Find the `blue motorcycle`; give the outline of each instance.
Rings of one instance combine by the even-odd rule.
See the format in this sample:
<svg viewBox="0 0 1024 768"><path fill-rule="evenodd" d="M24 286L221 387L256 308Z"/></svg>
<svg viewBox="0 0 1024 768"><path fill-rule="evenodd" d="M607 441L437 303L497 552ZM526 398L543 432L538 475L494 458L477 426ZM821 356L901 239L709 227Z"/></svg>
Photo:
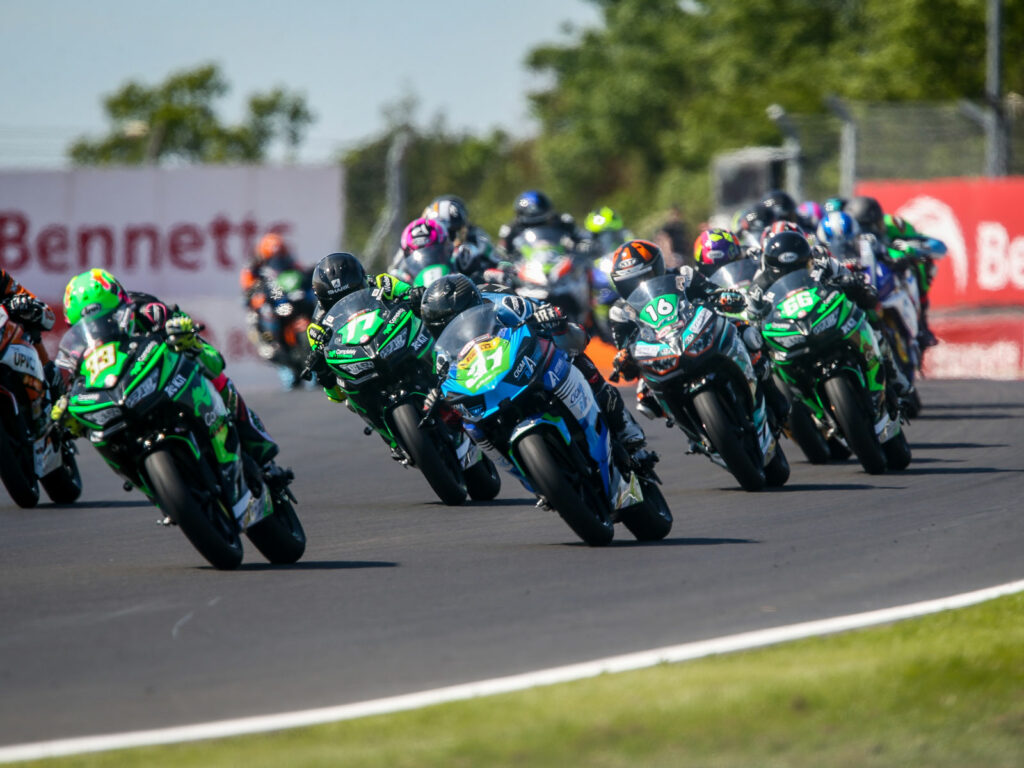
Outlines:
<svg viewBox="0 0 1024 768"><path fill-rule="evenodd" d="M670 532L673 517L658 486L658 478L650 467L639 466L611 436L603 415L585 378L553 340L537 332L527 318L500 302L473 307L455 318L439 337L435 346L443 394L463 418L465 429L479 446L491 453L539 499L538 506L555 510L582 540L592 546L608 545L614 537L614 524L621 521L639 541L661 540ZM520 297L509 297L507 301L522 302Z"/></svg>

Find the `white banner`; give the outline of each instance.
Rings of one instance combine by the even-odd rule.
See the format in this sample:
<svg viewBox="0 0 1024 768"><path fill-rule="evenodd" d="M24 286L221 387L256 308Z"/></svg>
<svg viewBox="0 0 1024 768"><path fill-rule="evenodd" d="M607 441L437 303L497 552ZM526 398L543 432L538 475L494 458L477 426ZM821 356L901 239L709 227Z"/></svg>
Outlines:
<svg viewBox="0 0 1024 768"><path fill-rule="evenodd" d="M0 171L0 265L31 291L52 304L59 305L68 279L92 266L108 269L129 289L149 292L202 318L229 361L252 359L253 351L244 341L244 318L238 273L248 262L260 237L271 230L280 234L301 264L313 266L321 257L340 248L344 226L343 168L336 166L198 166L178 168L88 168L63 171Z"/></svg>

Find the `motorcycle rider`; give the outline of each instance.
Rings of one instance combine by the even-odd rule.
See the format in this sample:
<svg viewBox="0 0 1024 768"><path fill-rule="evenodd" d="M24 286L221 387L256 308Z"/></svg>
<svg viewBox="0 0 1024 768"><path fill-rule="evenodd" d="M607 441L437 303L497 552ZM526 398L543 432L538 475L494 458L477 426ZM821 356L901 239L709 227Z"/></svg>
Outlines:
<svg viewBox="0 0 1024 768"><path fill-rule="evenodd" d="M515 242L517 237L528 229L542 226L551 227L560 232L563 243L568 250L576 249L589 238L586 232L579 229L573 217L567 213L558 213L546 194L538 190L528 190L518 196L514 204L515 215L512 223L502 225L498 232L500 248L513 259L519 257Z"/></svg>
<svg viewBox="0 0 1024 768"><path fill-rule="evenodd" d="M268 483L288 483L293 477L291 470L279 468L273 460L280 448L267 432L260 418L247 405L233 383L224 372L225 362L219 351L200 337L194 320L176 305L169 305L149 293L126 291L118 280L106 270L94 268L72 278L66 288L63 302L65 317L70 326L86 316L108 314L125 306L131 306L134 329L137 333L157 334L163 337L174 350L195 360L204 376L209 379L233 416L242 448L260 467ZM75 433L77 420L65 418L69 401L65 394L52 409L51 417L54 421L63 422ZM71 376L77 375L78 371L70 371Z"/></svg>
<svg viewBox="0 0 1024 768"><path fill-rule="evenodd" d="M40 300L23 286L9 273L0 266L0 300L6 307L12 318L22 325L34 347L44 368L45 382L50 391L51 400L55 401L59 397L62 383L41 339L41 333L52 329L55 322L55 315L46 303Z"/></svg>
<svg viewBox="0 0 1024 768"><path fill-rule="evenodd" d="M730 230L723 228L710 228L699 233L694 243L694 258L701 275L708 278L721 267L727 264L746 258L738 237Z"/></svg>
<svg viewBox="0 0 1024 768"><path fill-rule="evenodd" d="M615 368L627 381L640 378L637 388L638 410L650 419L664 417L664 411L640 375L640 369L627 348L639 331L636 313L625 299L645 280L667 274L661 251L653 242L634 239L619 248L613 256L611 279L620 297L612 307L609 315L614 343L618 351L615 357ZM759 331L749 323L733 320L748 352L768 409L776 423L782 425L788 413L788 403L773 383L769 360L763 349L763 340ZM683 265L672 271L684 281L684 294L688 301L727 313L739 313L745 306L743 294L737 291L719 288L693 266ZM738 251L728 239L713 241L709 239L712 244L727 243L721 249L735 256ZM705 258L700 252L702 236L698 238L695 248L695 257Z"/></svg>
<svg viewBox="0 0 1024 768"><path fill-rule="evenodd" d="M275 312L272 304L267 301L267 293L274 289L277 276L283 272L302 269L279 234L271 231L262 237L255 248L253 260L240 271L240 282L247 311L246 317L250 337L256 347L260 357L276 365L283 384L286 388L292 388L299 384L289 363L284 338L284 325Z"/></svg>
<svg viewBox="0 0 1024 768"><path fill-rule="evenodd" d="M502 259L486 231L481 227L471 223L468 209L464 201L456 195L447 194L437 197L427 205L421 215L425 219L437 221L446 230L449 240L453 245L453 266L457 271L467 275L476 282L482 280L485 271L498 267Z"/></svg>
<svg viewBox="0 0 1024 768"><path fill-rule="evenodd" d="M588 336L581 326L569 320L559 308L551 304L515 295L505 286L488 284L478 287L464 275L454 274L442 278L428 287L422 298L421 315L436 339L455 317L467 309L488 302L499 304L508 310L518 323L529 323L541 333L550 336L559 348L566 352L588 383L597 403L605 415L608 426L617 439L634 459L656 461L656 455L642 450L646 443L645 433L626 408L620 394L606 381L592 361L584 352ZM438 388L429 394L424 408L429 410L442 396Z"/></svg>

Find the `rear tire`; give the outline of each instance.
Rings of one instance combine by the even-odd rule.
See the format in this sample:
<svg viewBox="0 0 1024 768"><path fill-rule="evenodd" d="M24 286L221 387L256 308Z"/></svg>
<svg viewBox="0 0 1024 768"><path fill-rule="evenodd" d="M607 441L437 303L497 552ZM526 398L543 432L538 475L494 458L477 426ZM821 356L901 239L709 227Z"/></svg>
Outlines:
<svg viewBox="0 0 1024 768"><path fill-rule="evenodd" d="M880 474L885 472L887 464L885 454L875 432L873 421L863 408L861 399L849 380L842 375L825 380L824 387L834 415L842 430L849 446L857 457L865 471L871 474Z"/></svg>
<svg viewBox="0 0 1024 768"><path fill-rule="evenodd" d="M882 445L886 458L889 469L894 470L903 470L909 465L912 459L912 453L904 432L901 430L898 434Z"/></svg>
<svg viewBox="0 0 1024 768"><path fill-rule="evenodd" d="M642 503L623 511L621 515L621 522L634 536L639 541L658 541L664 539L672 529L673 516L657 483L642 476L639 480L644 499Z"/></svg>
<svg viewBox="0 0 1024 768"><path fill-rule="evenodd" d="M6 431L6 423L0 431L0 477L11 498L20 508L32 508L37 505L39 498L39 483L35 475L34 452L32 446L25 441L15 441ZM21 417L15 417L14 421L18 429L21 429Z"/></svg>
<svg viewBox="0 0 1024 768"><path fill-rule="evenodd" d="M755 464L750 447L754 448L753 453L759 453L755 446L751 446L751 438L740 426L736 424L721 402L717 393L712 390L703 390L694 395L694 405L714 448L725 462L730 471L746 491L759 491L765 486L765 476L759 461Z"/></svg>
<svg viewBox="0 0 1024 768"><path fill-rule="evenodd" d="M614 525L605 511L607 503L599 494L595 494L589 487L589 477L579 478L579 487L575 487L566 474L566 469L555 455L542 435L534 432L526 435L518 441L517 448L520 463L530 482L573 531L589 546L606 546L612 541L614 534Z"/></svg>
<svg viewBox="0 0 1024 768"><path fill-rule="evenodd" d="M82 491L82 481L73 450L68 444L62 442L62 465L39 480L51 501L57 504L71 504L78 499Z"/></svg>
<svg viewBox="0 0 1024 768"><path fill-rule="evenodd" d="M791 438L799 447L811 464L826 464L832 457L828 442L822 434L809 409L804 403L794 399L791 405L788 424Z"/></svg>
<svg viewBox="0 0 1024 768"><path fill-rule="evenodd" d="M175 521L199 553L214 567L221 570L231 570L237 568L243 557L242 545L235 522L212 494L203 502L184 480L182 476L198 476L198 471L190 472L188 467L179 467L175 455L167 448L161 448L145 457L144 468L150 480L150 487L159 508Z"/></svg>
<svg viewBox="0 0 1024 768"><path fill-rule="evenodd" d="M777 441L774 455L771 461L766 465L764 470L766 485L770 487L781 487L787 482L790 476L790 466L781 446Z"/></svg>
<svg viewBox="0 0 1024 768"><path fill-rule="evenodd" d="M477 501L487 501L495 498L499 493L501 486L501 477L496 467L488 456L482 455L481 460L464 471L464 478L469 497Z"/></svg>
<svg viewBox="0 0 1024 768"><path fill-rule="evenodd" d="M421 410L411 402L404 402L395 408L392 417L397 437L440 500L448 506L460 505L466 500L467 492L462 470L451 443L438 434L439 426L428 429L420 429Z"/></svg>
<svg viewBox="0 0 1024 768"><path fill-rule="evenodd" d="M259 552L272 564L290 564L299 560L306 549L306 537L302 526L293 506L284 496L277 498L272 497L273 509L272 514L246 530L246 535ZM269 488L264 491L270 493Z"/></svg>

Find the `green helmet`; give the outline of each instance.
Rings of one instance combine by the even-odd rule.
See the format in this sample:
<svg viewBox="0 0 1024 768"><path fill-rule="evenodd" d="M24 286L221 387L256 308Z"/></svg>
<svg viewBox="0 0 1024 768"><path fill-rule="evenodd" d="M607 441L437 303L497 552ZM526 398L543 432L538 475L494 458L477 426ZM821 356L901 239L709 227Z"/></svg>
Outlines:
<svg viewBox="0 0 1024 768"><path fill-rule="evenodd" d="M599 209L592 211L586 216L585 223L585 228L589 231L595 234L610 230L620 230L625 227L621 218L614 210L607 206L604 206Z"/></svg>
<svg viewBox="0 0 1024 768"><path fill-rule="evenodd" d="M911 223L900 217L895 215L885 214L883 218L887 236L890 240L894 239L919 237L920 235Z"/></svg>
<svg viewBox="0 0 1024 768"><path fill-rule="evenodd" d="M68 284L65 291L63 303L65 317L69 325L77 323L83 316L95 313L104 315L132 301L127 293L116 278L104 269L93 268L74 277Z"/></svg>

